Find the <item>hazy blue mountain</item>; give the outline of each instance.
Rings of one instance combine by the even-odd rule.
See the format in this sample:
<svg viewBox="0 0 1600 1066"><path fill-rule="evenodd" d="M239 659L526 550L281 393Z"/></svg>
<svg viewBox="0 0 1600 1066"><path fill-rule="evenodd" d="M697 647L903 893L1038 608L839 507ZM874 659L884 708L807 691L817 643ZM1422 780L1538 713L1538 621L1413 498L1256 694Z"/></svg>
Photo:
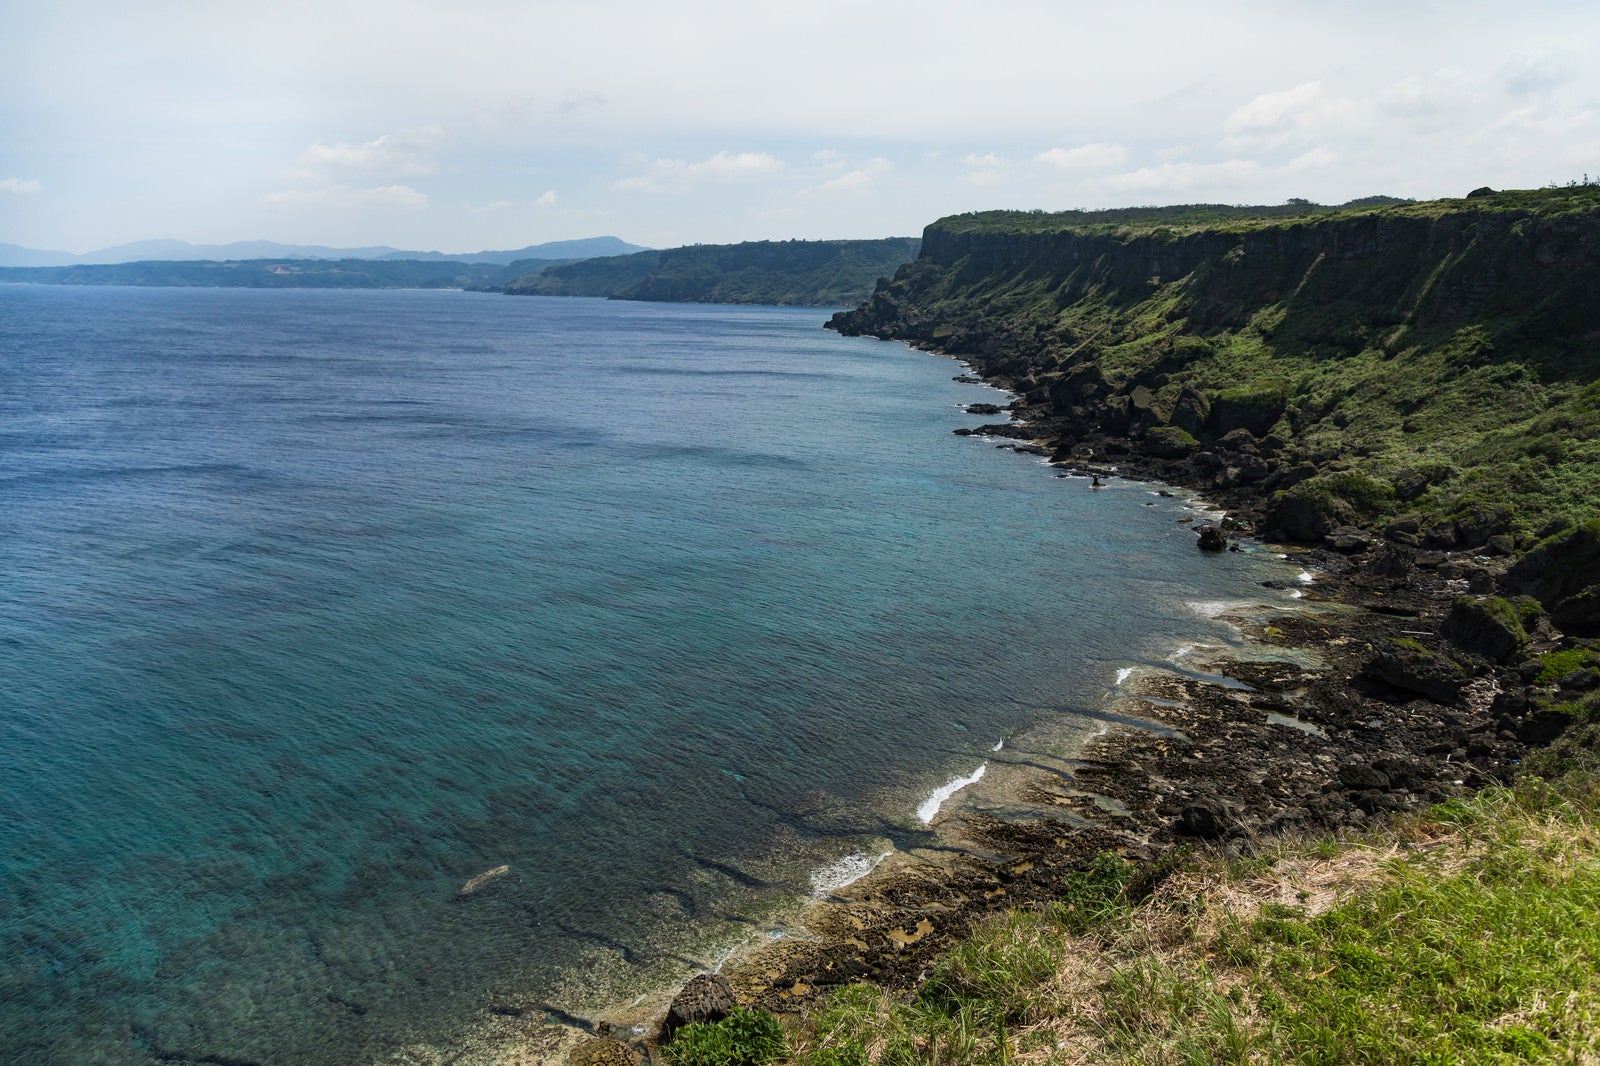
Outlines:
<svg viewBox="0 0 1600 1066"><path fill-rule="evenodd" d="M401 250L388 246L345 248L311 245L294 245L268 241L242 241L219 245L197 245L175 239L159 239L134 242L82 254L32 249L12 244L0 244L0 267L39 267L162 261L231 261L269 259L386 260L474 262L507 265L518 260L566 260L627 254L646 249L611 236L550 242L510 250L489 250L475 253L453 254Z"/></svg>
<svg viewBox="0 0 1600 1066"><path fill-rule="evenodd" d="M643 246L629 243L613 235L584 239L549 242L513 250L493 251L451 255L447 253L395 251L374 258L426 261L441 259L475 262L485 262L507 265L519 260L575 260L631 254L648 250Z"/></svg>
<svg viewBox="0 0 1600 1066"><path fill-rule="evenodd" d="M79 261L79 257L67 252L32 249L10 243L0 243L0 266L19 267L47 267L71 265Z"/></svg>

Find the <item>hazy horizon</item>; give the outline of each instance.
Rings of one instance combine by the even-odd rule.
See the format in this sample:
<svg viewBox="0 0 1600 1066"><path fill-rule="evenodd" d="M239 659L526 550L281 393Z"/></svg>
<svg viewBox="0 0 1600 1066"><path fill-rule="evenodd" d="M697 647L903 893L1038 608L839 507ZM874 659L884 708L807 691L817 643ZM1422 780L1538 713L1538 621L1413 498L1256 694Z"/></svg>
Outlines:
<svg viewBox="0 0 1600 1066"><path fill-rule="evenodd" d="M915 235L934 218L970 210L1099 208L1191 202L1280 203L1293 196L1331 204L1377 193L1426 200L1480 187L1535 187L1600 172L1600 73L1584 59L1583 42L1600 39L1600 11L1582 3L1342 5L1237 0L1201 7L1154 0L1111 8L1002 0L979 8L949 3L751 7L711 0L666 8L624 0L583 5L407 0L374 13L367 5L290 2L256 10L164 0L133 6L94 1L57 8L0 0L7 32L0 41L0 243L78 254L154 238L220 245L243 241L470 252L608 235L646 246Z"/></svg>

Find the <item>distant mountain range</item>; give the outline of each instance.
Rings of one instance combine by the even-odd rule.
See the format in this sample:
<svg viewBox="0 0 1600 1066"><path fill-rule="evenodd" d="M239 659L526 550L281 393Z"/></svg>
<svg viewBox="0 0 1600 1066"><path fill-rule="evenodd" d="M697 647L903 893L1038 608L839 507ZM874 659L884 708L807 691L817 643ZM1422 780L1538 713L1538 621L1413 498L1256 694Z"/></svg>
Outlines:
<svg viewBox="0 0 1600 1066"><path fill-rule="evenodd" d="M507 265L519 260L570 260L629 254L648 250L610 235L584 239L549 242L512 250L493 250L452 255L434 251L407 251L385 246L350 248L283 244L269 241L248 241L217 245L195 245L184 241L167 239L141 241L82 254L33 249L0 242L0 267L45 267L159 261L227 261L269 259L450 261Z"/></svg>

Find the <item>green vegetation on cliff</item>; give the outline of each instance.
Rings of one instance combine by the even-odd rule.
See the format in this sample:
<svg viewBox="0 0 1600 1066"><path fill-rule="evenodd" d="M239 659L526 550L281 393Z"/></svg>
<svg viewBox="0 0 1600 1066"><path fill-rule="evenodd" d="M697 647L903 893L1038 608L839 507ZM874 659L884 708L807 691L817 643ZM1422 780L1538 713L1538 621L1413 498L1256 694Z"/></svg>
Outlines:
<svg viewBox="0 0 1600 1066"><path fill-rule="evenodd" d="M552 267L509 281L503 291L514 294L570 296L601 296L627 300L817 306L843 306L858 303L872 292L874 284L917 255L919 244L917 238L893 238L878 240L752 242L730 245L700 245L595 259Z"/></svg>
<svg viewBox="0 0 1600 1066"><path fill-rule="evenodd" d="M1032 418L1049 419L1064 445L1117 437L1162 460L1221 454L1216 486L1271 498L1286 531L1309 540L1336 526L1418 515L1420 537L1437 530L1444 545L1499 533L1531 535L1555 516L1600 517L1600 275L1600 187L1477 194L1465 199L1328 208L1295 204L1263 209L1202 207L1060 214L995 212L948 217L927 227L921 256L880 287L860 309L834 317L836 329L907 340L963 356L1025 393Z"/></svg>

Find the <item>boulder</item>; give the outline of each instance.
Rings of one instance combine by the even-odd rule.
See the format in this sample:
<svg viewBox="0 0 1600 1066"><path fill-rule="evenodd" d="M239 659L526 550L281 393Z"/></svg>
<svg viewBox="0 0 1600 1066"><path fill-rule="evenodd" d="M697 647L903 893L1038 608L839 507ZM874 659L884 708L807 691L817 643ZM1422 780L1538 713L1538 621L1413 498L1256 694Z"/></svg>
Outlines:
<svg viewBox="0 0 1600 1066"><path fill-rule="evenodd" d="M1536 602L1530 600L1512 601L1493 596L1480 599L1468 596L1456 599L1441 625L1441 633L1457 646L1497 663L1511 662L1530 639L1524 625L1537 618L1539 612Z"/></svg>
<svg viewBox="0 0 1600 1066"><path fill-rule="evenodd" d="M1208 840L1218 839L1224 834L1226 813L1211 806L1199 805L1191 805L1182 809L1174 828L1179 835Z"/></svg>
<svg viewBox="0 0 1600 1066"><path fill-rule="evenodd" d="M1375 577L1391 579L1402 578L1410 572L1414 562L1414 554L1402 547L1388 545L1377 552L1367 563L1365 568L1367 573Z"/></svg>
<svg viewBox="0 0 1600 1066"><path fill-rule="evenodd" d="M1447 705L1455 703L1467 681L1465 671L1451 659L1430 652L1418 645L1407 641L1393 643L1378 651L1362 669L1361 676L1370 680L1375 680L1404 693L1419 695L1434 702Z"/></svg>
<svg viewBox="0 0 1600 1066"><path fill-rule="evenodd" d="M1198 548L1203 551L1214 552L1225 551L1228 547L1228 540L1219 526L1211 525L1204 525L1196 528Z"/></svg>
<svg viewBox="0 0 1600 1066"><path fill-rule="evenodd" d="M1365 763L1352 762L1341 766L1338 771L1338 780L1342 787L1349 791L1386 790L1391 787L1390 776L1376 767Z"/></svg>
<svg viewBox="0 0 1600 1066"><path fill-rule="evenodd" d="M1600 520L1592 520L1580 526L1552 533L1515 564L1505 575L1505 586L1536 598L1544 605L1556 625L1571 632L1588 634L1600 631Z"/></svg>
<svg viewBox="0 0 1600 1066"><path fill-rule="evenodd" d="M702 973L691 979L673 1000L661 1027L660 1041L665 1044L679 1028L693 1022L715 1022L727 1017L738 1005L727 979L718 974Z"/></svg>
<svg viewBox="0 0 1600 1066"><path fill-rule="evenodd" d="M1145 436L1145 451L1155 458L1178 459L1188 455L1198 446L1195 438L1178 426L1162 425L1148 429Z"/></svg>
<svg viewBox="0 0 1600 1066"><path fill-rule="evenodd" d="M1343 554L1359 554L1369 549L1372 545L1371 538L1362 531L1353 527L1343 527L1334 530L1324 536L1324 543L1330 548Z"/></svg>

